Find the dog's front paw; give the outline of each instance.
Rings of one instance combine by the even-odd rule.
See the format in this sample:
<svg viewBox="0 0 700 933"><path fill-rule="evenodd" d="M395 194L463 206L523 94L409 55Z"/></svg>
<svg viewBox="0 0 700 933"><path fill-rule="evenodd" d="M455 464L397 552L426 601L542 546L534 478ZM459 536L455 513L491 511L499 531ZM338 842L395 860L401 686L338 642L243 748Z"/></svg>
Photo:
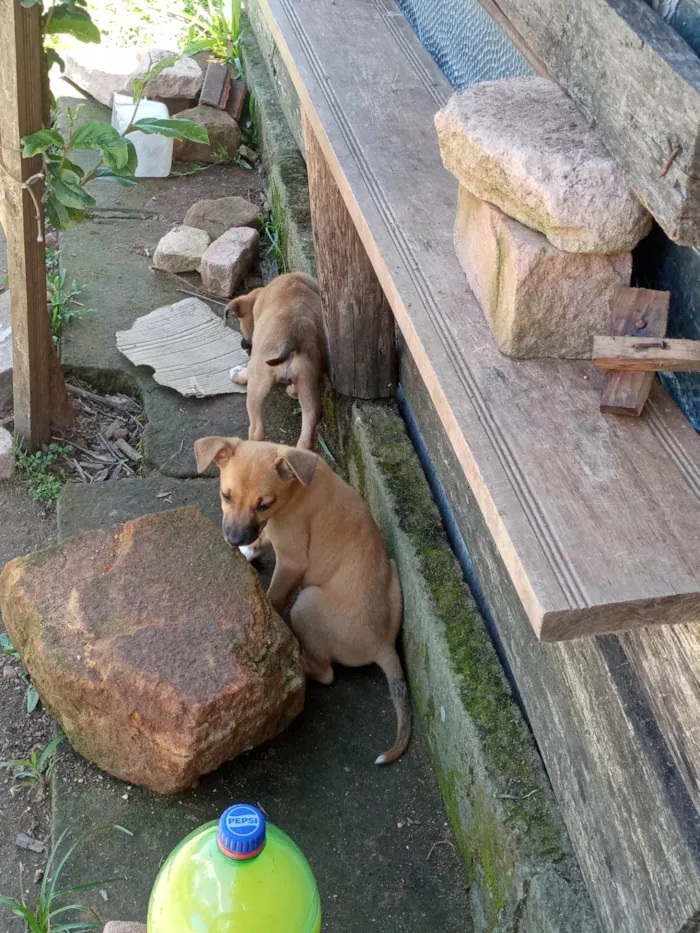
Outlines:
<svg viewBox="0 0 700 933"><path fill-rule="evenodd" d="M232 382L242 385L247 385L247 364L242 364L232 368L229 372L229 376Z"/></svg>

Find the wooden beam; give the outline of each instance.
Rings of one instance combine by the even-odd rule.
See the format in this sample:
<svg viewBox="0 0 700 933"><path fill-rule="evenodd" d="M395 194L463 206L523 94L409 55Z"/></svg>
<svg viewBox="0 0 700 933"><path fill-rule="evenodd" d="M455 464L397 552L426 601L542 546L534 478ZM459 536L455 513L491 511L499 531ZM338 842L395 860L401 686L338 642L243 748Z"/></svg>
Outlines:
<svg viewBox="0 0 700 933"><path fill-rule="evenodd" d="M663 338L666 332L670 297L669 292L648 289L620 287L616 292L612 304L612 336L649 337ZM654 377L653 373L617 372L606 372L601 393L600 412L639 417L643 409L652 386Z"/></svg>
<svg viewBox="0 0 700 933"><path fill-rule="evenodd" d="M5 228L7 237L13 344L13 382L15 430L32 449L50 441L52 421L65 427L73 421L73 413L53 345L47 311L45 251L41 233L43 229L42 184L40 180L31 186L35 199L24 184L41 170L41 157L26 161L21 155L21 138L40 129L42 125L42 38L40 5L23 8L18 0L0 0L0 105L1 174L5 197Z"/></svg>
<svg viewBox="0 0 700 933"><path fill-rule="evenodd" d="M651 337L610 337L603 336L594 338L592 362L599 369L642 372L685 372L689 371L700 372L700 341L681 339L658 339Z"/></svg>
<svg viewBox="0 0 700 933"><path fill-rule="evenodd" d="M341 394L365 399L387 397L395 394L397 383L397 361L394 319L379 282L308 119L304 115L304 134L314 241L323 306L323 317L328 347L330 383Z"/></svg>
<svg viewBox="0 0 700 933"><path fill-rule="evenodd" d="M634 190L672 240L682 245L700 245L700 60L684 40L641 0L589 0L585 3L568 0L479 0L508 35L520 37L516 44L539 72L543 65L580 107L628 178Z"/></svg>

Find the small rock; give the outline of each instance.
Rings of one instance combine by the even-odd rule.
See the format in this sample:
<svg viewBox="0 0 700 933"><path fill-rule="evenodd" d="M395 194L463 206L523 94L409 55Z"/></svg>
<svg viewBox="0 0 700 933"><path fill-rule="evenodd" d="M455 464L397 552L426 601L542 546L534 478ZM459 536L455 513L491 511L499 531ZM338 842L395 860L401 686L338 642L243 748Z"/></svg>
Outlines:
<svg viewBox="0 0 700 933"><path fill-rule="evenodd" d="M256 151L245 145L241 145L239 148L238 153L242 158L251 163L254 164L258 162L260 158L258 153Z"/></svg>
<svg viewBox="0 0 700 933"><path fill-rule="evenodd" d="M14 473L14 459L12 451L12 435L4 428L0 426L0 480L7 480L11 479Z"/></svg>
<svg viewBox="0 0 700 933"><path fill-rule="evenodd" d="M12 407L13 395L13 352L11 323L10 292L7 290L0 294L0 412Z"/></svg>
<svg viewBox="0 0 700 933"><path fill-rule="evenodd" d="M174 140L174 159L181 161L217 162L221 159L231 161L239 149L241 134L238 124L227 113L217 108L203 105L178 113L178 118L191 120L206 128L209 138L209 145L184 139Z"/></svg>
<svg viewBox="0 0 700 933"><path fill-rule="evenodd" d="M147 928L145 924L134 922L109 921L104 928L103 933L147 933Z"/></svg>
<svg viewBox="0 0 700 933"><path fill-rule="evenodd" d="M23 833L19 833L16 838L15 843L17 847L39 854L45 852L45 845L41 842Z"/></svg>
<svg viewBox="0 0 700 933"><path fill-rule="evenodd" d="M34 873L33 880L35 884L39 884L43 880L44 872L44 868L37 868Z"/></svg>
<svg viewBox="0 0 700 933"><path fill-rule="evenodd" d="M112 431L112 436L115 440L120 439L126 441L130 440L130 433L127 429L123 428L119 428Z"/></svg>
<svg viewBox="0 0 700 933"><path fill-rule="evenodd" d="M17 669L10 665L3 665L3 679L8 680L14 680L18 679L18 674Z"/></svg>
<svg viewBox="0 0 700 933"><path fill-rule="evenodd" d="M180 226L174 228L160 240L153 255L153 264L155 268L174 273L178 273L195 271L199 265L210 242L209 235L203 230L189 226Z"/></svg>
<svg viewBox="0 0 700 933"><path fill-rule="evenodd" d="M165 69L148 83L145 94L150 98L159 98L166 101L172 98L195 98L201 89L204 77L201 67L192 57L182 57L177 60L174 65ZM144 54L139 63L133 77L138 79L164 58L180 53L150 47Z"/></svg>
<svg viewBox="0 0 700 933"><path fill-rule="evenodd" d="M203 199L194 203L187 211L184 221L185 225L206 231L212 241L216 240L232 227L258 227L260 210L255 204L239 196L234 196L215 199Z"/></svg>
<svg viewBox="0 0 700 933"><path fill-rule="evenodd" d="M610 331L610 303L615 289L631 282L631 252L612 255L569 253L556 249L545 237L507 216L496 207L475 197L462 187L460 191L454 237L455 249L470 286L482 308L501 352L516 358L591 358L593 336Z"/></svg>
<svg viewBox="0 0 700 933"><path fill-rule="evenodd" d="M114 93L129 94L133 92L133 74L139 63L136 49L109 48L104 46L77 42L69 51L63 54L65 65L64 76L92 97L104 105L111 108Z"/></svg>
<svg viewBox="0 0 700 933"><path fill-rule="evenodd" d="M589 126L575 104L555 82L541 77L520 77L474 84L466 90L455 92L435 118L444 164L472 194L497 206L508 216L545 235L554 246L567 252L615 254L632 249L649 231L652 221L594 130Z"/></svg>
<svg viewBox="0 0 700 933"><path fill-rule="evenodd" d="M244 279L257 253L259 242L258 230L244 227L230 229L211 244L205 252L199 269L205 290L211 294L223 298L230 298Z"/></svg>
<svg viewBox="0 0 700 933"><path fill-rule="evenodd" d="M0 576L0 604L7 633L28 661L28 670L48 709L60 721L69 740L79 754L130 785L143 785L157 793L176 793L239 754L278 735L302 710L305 688L298 645L289 628L270 606L258 577L239 552L226 545L219 530L195 508L189 507L148 515L112 528L89 531L7 563Z"/></svg>

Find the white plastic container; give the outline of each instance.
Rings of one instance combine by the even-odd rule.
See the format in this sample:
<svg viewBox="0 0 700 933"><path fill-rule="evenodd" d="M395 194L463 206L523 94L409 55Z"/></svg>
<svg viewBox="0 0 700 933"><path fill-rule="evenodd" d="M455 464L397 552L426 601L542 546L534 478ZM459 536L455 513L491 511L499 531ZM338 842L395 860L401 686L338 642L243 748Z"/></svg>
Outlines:
<svg viewBox="0 0 700 933"><path fill-rule="evenodd" d="M171 171L173 154L173 139L158 135L135 131L129 133L128 138L134 145L139 160L135 173L136 177L168 177ZM114 93L111 125L121 133L127 128L134 114L135 108L132 96ZM138 106L136 117L137 121L143 118L169 118L167 105L156 101L142 100Z"/></svg>

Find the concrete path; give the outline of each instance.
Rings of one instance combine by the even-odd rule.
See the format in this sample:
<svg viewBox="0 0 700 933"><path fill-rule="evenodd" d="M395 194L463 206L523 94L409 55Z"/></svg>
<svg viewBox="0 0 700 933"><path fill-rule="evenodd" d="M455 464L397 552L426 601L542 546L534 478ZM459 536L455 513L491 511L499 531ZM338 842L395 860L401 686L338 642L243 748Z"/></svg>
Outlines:
<svg viewBox="0 0 700 933"><path fill-rule="evenodd" d="M427 755L425 739L418 732L407 755L396 765L380 770L372 761L392 742L395 722L386 684L379 670L339 671L337 682L330 688L310 685L305 713L275 742L247 754L203 780L198 789L173 798L162 798L117 782L65 749L54 787L55 834L68 825L78 833L111 821L127 827L134 837L109 832L78 848L64 881L76 883L119 875L125 880L106 889L107 902L98 891L85 897L105 919L144 919L150 888L164 856L187 833L238 799L262 805L271 820L289 832L304 849L318 878L324 912L324 932L365 933L372 928L394 933L471 930L466 878L452 840L443 803ZM198 198L243 193L239 188L256 180L234 167L209 171L178 180L148 181L131 190L106 185L97 193L99 209L85 225L61 236L62 257L70 278L87 287L82 300L96 311L77 321L65 337L64 364L97 386L141 390L149 420L145 443L146 477L95 486L73 486L64 492L58 508L59 535L65 536L169 507L197 503L215 522L219 520L217 482L196 478L192 442L204 433L246 434L245 396L190 401L154 383L147 369L136 369L115 350L114 333L148 311L182 297L177 281L150 270L149 258L161 234L183 217L187 206ZM293 443L299 430L296 403L279 390L269 399L268 436Z"/></svg>

